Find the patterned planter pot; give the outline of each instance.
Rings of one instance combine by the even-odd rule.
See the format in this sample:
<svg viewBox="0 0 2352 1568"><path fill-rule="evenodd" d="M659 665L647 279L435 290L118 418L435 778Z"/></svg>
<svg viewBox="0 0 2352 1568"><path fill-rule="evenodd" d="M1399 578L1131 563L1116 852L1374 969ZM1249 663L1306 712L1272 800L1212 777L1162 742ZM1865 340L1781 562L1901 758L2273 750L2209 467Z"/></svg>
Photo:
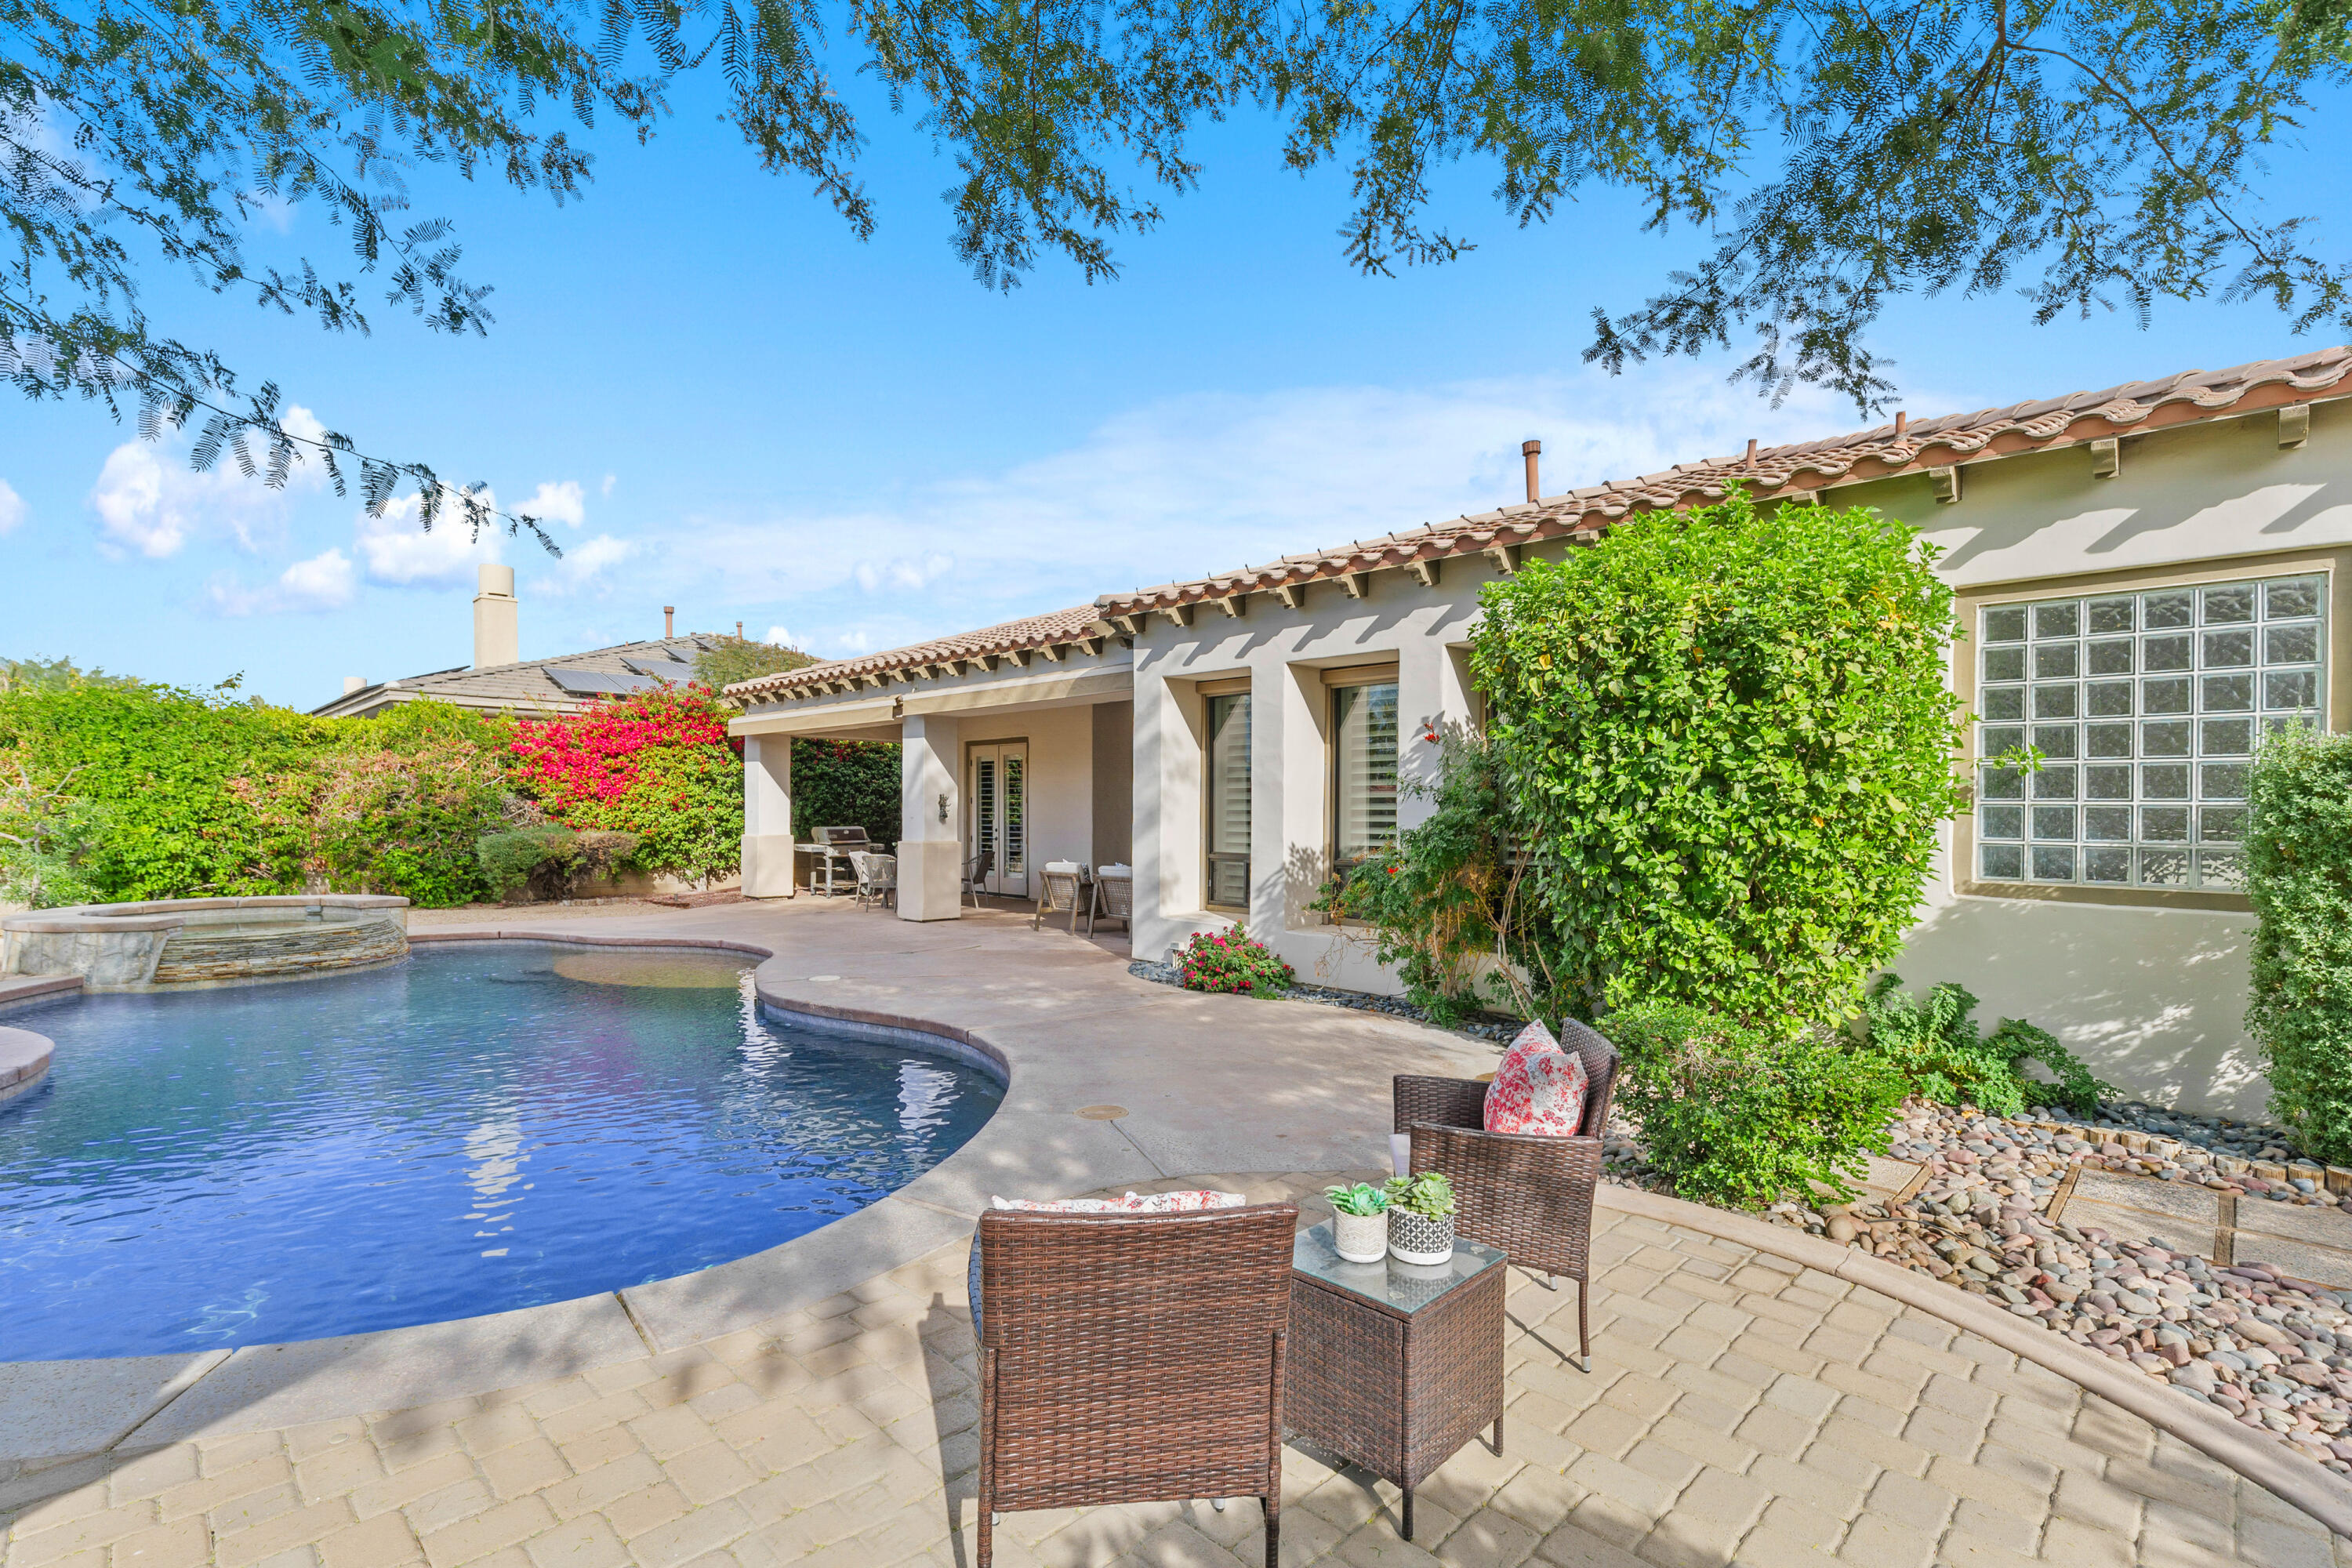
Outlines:
<svg viewBox="0 0 2352 1568"><path fill-rule="evenodd" d="M1334 1247L1339 1257L1347 1261L1363 1263L1381 1261L1389 1247L1386 1213L1365 1215L1334 1212Z"/></svg>
<svg viewBox="0 0 2352 1568"><path fill-rule="evenodd" d="M1401 1261L1412 1264L1438 1264L1451 1260L1454 1241L1454 1219L1451 1214L1435 1219L1399 1207L1391 1207L1388 1212L1388 1251Z"/></svg>

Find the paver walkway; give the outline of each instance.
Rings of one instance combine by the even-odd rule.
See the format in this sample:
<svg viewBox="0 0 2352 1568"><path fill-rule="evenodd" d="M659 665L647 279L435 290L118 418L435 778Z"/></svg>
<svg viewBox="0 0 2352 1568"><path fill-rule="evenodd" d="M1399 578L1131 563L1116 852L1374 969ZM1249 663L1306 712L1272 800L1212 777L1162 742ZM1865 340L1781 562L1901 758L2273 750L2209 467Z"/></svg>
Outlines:
<svg viewBox="0 0 2352 1568"><path fill-rule="evenodd" d="M1418 1491L1418 1542L1394 1535L1394 1489L1294 1445L1286 1462L1285 1563L1656 1567L1749 1563L2176 1565L2352 1565L2352 1552L2306 1517L2130 1415L1936 1319L1778 1258L1606 1209L1595 1242L1595 1372L1574 1371L1575 1297L1514 1275L1508 1299L1507 1455L1472 1444ZM978 1415L962 1245L951 1245L804 1310L688 1349L477 1398L0 1475L5 1568L619 1568L887 1567L900 1563L969 1568ZM996 1537L1005 1568L1258 1563L1257 1505L1240 1500L1221 1514L1204 1501L1010 1515ZM1307 1198L1324 1176L1182 1178L1272 1197Z"/></svg>

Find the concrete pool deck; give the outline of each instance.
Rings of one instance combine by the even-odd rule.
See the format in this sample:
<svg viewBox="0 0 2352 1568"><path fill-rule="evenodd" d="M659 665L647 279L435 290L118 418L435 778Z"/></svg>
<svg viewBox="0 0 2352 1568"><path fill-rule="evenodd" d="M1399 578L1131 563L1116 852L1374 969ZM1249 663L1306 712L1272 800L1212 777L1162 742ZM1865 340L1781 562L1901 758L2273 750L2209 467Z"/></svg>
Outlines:
<svg viewBox="0 0 2352 1568"><path fill-rule="evenodd" d="M1485 1071L1493 1049L1377 1014L1183 994L1128 977L1121 952L998 912L933 927L802 900L691 910L519 911L488 928L578 937L739 942L773 950L759 984L777 1005L838 1016L922 1020L1011 1062L1005 1108L962 1152L882 1204L757 1258L602 1299L609 1311L560 1319L568 1307L151 1368L79 1363L127 1375L133 1420L81 1447L46 1439L125 1388L35 1386L37 1363L0 1368L0 1510L7 1568L182 1568L200 1563L278 1568L605 1568L605 1564L968 1563L975 1409L961 1268L972 1215L992 1191L1039 1194L1215 1180L1263 1196L1311 1193L1322 1176L1384 1164L1389 1075L1399 1070ZM2352 1564L2352 1554L2309 1517L2125 1408L1937 1315L1785 1258L1612 1205L1596 1216L1595 1373L1563 1363L1575 1296L1512 1281L1507 1455L1469 1447L1423 1489L1420 1542L1396 1540L1392 1489L1294 1447L1286 1490L1286 1561L1403 1563L1969 1563ZM1257 1511L1241 1501L1223 1513L1181 1503L1009 1517L998 1548L1008 1565L1247 1562ZM418 936L460 928L423 918Z"/></svg>

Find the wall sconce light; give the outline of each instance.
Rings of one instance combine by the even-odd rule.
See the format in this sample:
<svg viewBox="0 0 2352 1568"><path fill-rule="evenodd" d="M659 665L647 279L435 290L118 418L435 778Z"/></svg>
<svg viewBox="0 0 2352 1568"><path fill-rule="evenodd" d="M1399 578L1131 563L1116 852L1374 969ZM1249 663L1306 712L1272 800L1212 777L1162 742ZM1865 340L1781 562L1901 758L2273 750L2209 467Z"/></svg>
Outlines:
<svg viewBox="0 0 2352 1568"><path fill-rule="evenodd" d="M938 810L940 822L944 823L949 820L949 795L942 791L938 797Z"/></svg>

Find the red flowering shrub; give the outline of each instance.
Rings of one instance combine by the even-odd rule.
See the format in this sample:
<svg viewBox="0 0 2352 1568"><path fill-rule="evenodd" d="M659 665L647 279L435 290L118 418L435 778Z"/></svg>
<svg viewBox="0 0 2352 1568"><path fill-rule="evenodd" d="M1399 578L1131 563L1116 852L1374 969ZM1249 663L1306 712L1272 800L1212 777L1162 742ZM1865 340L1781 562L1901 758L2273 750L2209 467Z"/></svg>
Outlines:
<svg viewBox="0 0 2352 1568"><path fill-rule="evenodd" d="M634 863L642 868L701 878L733 870L740 860L742 765L726 734L728 710L706 687L691 686L634 693L571 718L519 723L513 746L517 786L533 796L550 817L572 829L627 833L638 839Z"/></svg>
<svg viewBox="0 0 2352 1568"><path fill-rule="evenodd" d="M709 746L727 747L727 710L708 689L689 686L663 688L623 697L568 718L519 721L511 750L519 760L517 784L551 815L560 816L574 803L585 800L618 802L635 785L647 752L658 748Z"/></svg>
<svg viewBox="0 0 2352 1568"><path fill-rule="evenodd" d="M1226 931L1197 932L1176 955L1182 987L1201 991L1276 997L1282 995L1295 981L1295 970L1237 924Z"/></svg>

